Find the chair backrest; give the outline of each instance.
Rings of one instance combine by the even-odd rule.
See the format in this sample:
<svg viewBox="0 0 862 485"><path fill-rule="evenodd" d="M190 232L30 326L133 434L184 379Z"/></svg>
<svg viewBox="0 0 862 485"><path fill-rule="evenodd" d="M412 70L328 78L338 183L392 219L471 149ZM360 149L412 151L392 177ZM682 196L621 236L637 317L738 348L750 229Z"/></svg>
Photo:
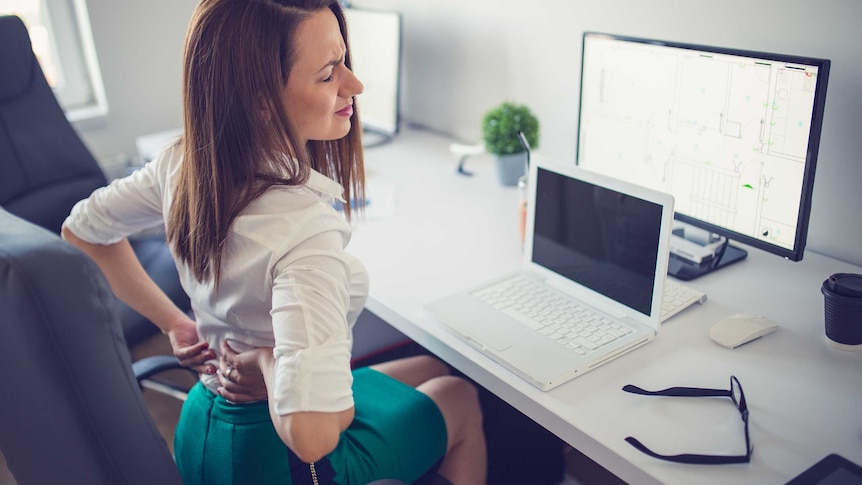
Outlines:
<svg viewBox="0 0 862 485"><path fill-rule="evenodd" d="M15 16L0 16L0 124L0 205L9 211L56 233L76 202L86 197L95 189L106 184L106 178L97 162L66 117L46 79L32 49L28 32L21 19Z"/></svg>
<svg viewBox="0 0 862 485"><path fill-rule="evenodd" d="M93 191L108 182L101 168L67 119L45 77L32 49L29 35L21 19L15 16L0 16L0 127L0 206L9 212L58 234L62 225L75 203L89 196ZM184 311L190 307L189 301L180 284L175 265L163 237L133 240L133 248L147 272L167 295ZM157 333L156 327L126 305L120 303L120 317L127 341L134 345Z"/></svg>
<svg viewBox="0 0 862 485"><path fill-rule="evenodd" d="M182 484L181 479L167 446L151 418L131 369L131 361L118 319L115 300L100 270L86 255L48 231L0 209L0 366L4 387L0 395L0 445L9 469L20 484L65 483L109 484Z"/></svg>

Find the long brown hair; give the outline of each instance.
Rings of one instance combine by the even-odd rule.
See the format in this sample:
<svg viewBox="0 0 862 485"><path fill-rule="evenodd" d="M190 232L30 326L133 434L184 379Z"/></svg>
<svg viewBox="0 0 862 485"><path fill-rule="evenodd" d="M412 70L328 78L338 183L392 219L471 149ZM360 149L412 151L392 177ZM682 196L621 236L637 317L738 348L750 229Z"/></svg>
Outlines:
<svg viewBox="0 0 862 485"><path fill-rule="evenodd" d="M339 140L309 141L301 147L286 114L290 107L279 101L295 59L295 33L299 24L313 12L327 7L336 15L347 48L346 65L351 68L347 33L343 12L337 0L201 0L191 20L185 46L183 78L184 134L181 141L184 158L176 183L167 226L167 237L180 259L190 267L199 282L212 277L217 288L224 247L232 221L252 202L273 185L300 185L306 182L312 168L337 181L345 188L345 200L362 200L364 196L364 174L359 117L355 108L349 134ZM351 203L346 203L343 211L349 219Z"/></svg>

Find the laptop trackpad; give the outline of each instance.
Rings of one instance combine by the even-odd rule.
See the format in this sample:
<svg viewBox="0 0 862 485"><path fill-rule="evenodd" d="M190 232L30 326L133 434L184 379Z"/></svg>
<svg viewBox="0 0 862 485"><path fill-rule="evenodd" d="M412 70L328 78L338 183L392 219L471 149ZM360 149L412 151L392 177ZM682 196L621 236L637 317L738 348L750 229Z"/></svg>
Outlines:
<svg viewBox="0 0 862 485"><path fill-rule="evenodd" d="M483 345L498 351L502 351L507 349L511 346L510 342L511 336L504 334L499 327L498 323L502 317L497 315L479 319L471 323L468 330L471 338Z"/></svg>

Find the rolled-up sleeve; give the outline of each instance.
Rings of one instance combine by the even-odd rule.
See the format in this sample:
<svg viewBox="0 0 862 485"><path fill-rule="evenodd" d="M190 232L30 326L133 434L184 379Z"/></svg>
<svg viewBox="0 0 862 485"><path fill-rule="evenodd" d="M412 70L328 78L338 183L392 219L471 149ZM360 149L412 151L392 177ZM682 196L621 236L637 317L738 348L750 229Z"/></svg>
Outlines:
<svg viewBox="0 0 862 485"><path fill-rule="evenodd" d="M159 181L158 165L161 159L149 163L129 176L113 181L110 185L97 189L86 199L78 201L63 224L77 236L92 244L112 244L134 233L163 224L162 205L162 187Z"/></svg>
<svg viewBox="0 0 862 485"><path fill-rule="evenodd" d="M294 248L285 259L277 265L273 286L273 305L271 310L275 342L274 354L276 361L273 396L274 408L280 416L301 411L338 412L353 406L352 379L350 364L350 334L347 317L350 304L351 266L343 250L343 236L337 231L329 231L315 235Z"/></svg>

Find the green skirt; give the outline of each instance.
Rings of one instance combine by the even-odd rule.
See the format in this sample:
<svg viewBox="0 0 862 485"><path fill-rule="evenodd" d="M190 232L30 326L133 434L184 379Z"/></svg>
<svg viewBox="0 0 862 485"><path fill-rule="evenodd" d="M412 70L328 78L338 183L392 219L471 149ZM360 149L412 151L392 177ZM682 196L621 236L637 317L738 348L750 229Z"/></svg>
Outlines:
<svg viewBox="0 0 862 485"><path fill-rule="evenodd" d="M438 462L445 454L447 442L445 423L439 410L432 400L424 394L383 374L366 367L354 371L354 388L355 418L349 428L343 433L335 450L327 456L336 483L340 485L363 485L374 480L392 478L412 483ZM176 431L174 444L176 461L186 485L287 484L301 483L308 474L308 465L300 462L279 438L271 422L267 403L234 404L212 393L199 383L192 388L184 404ZM318 477L327 476L328 466L325 461L316 465Z"/></svg>

